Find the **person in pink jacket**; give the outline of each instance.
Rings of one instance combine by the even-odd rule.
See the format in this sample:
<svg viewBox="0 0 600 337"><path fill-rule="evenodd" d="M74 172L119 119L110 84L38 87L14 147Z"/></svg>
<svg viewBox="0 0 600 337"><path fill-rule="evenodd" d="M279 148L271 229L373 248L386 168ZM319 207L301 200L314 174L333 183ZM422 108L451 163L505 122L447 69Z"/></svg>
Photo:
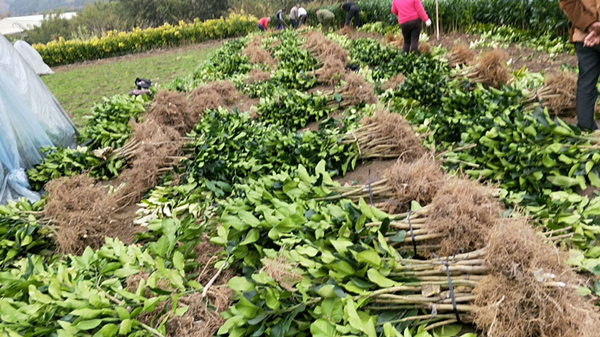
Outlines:
<svg viewBox="0 0 600 337"><path fill-rule="evenodd" d="M393 0L391 11L396 16L401 27L404 39L403 50L405 53L418 51L418 46L419 38L422 28L422 23L425 22L427 27L431 26L431 21L426 13L420 0Z"/></svg>

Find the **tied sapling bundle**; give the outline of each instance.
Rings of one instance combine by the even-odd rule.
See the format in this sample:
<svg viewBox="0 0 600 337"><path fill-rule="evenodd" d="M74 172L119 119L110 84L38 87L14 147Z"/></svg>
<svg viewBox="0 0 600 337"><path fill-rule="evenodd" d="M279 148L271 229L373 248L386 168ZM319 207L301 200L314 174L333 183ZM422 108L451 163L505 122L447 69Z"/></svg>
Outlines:
<svg viewBox="0 0 600 337"><path fill-rule="evenodd" d="M261 64L271 69L276 66L277 62L268 51L263 48L262 40L260 35L255 35L253 39L243 51L242 55L246 56L251 64Z"/></svg>
<svg viewBox="0 0 600 337"><path fill-rule="evenodd" d="M510 79L509 73L505 62L508 57L506 53L499 49L495 49L495 50L482 54L478 61L473 65L466 68L458 74L464 76L474 83L479 83L487 88L491 87L498 88L509 83Z"/></svg>
<svg viewBox="0 0 600 337"><path fill-rule="evenodd" d="M459 67L469 67L474 63L476 55L475 52L463 44L455 44L448 56L448 60L450 67L454 68Z"/></svg>
<svg viewBox="0 0 600 337"><path fill-rule="evenodd" d="M576 117L577 76L566 72L556 72L550 74L545 78L543 86L531 92L527 91L525 94L525 109L533 110L538 106L548 108L550 114L563 117Z"/></svg>

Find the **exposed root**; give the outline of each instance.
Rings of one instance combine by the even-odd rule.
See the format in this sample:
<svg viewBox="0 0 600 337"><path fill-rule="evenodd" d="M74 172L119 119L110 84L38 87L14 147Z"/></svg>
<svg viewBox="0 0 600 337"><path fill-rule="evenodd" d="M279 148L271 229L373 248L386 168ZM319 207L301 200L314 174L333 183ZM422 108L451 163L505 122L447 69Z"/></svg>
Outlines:
<svg viewBox="0 0 600 337"><path fill-rule="evenodd" d="M268 72L258 69L252 69L248 74L248 78L243 82L246 84L256 84L264 82L269 80L271 76L272 75Z"/></svg>
<svg viewBox="0 0 600 337"><path fill-rule="evenodd" d="M432 49L430 44L426 42L421 42L423 43L419 43L418 50L421 54L431 54L432 50Z"/></svg>
<svg viewBox="0 0 600 337"><path fill-rule="evenodd" d="M349 73L344 76L344 84L339 88L338 93L351 105L369 104L373 104L377 103L377 97L374 93L373 85L367 82L359 75L355 73Z"/></svg>
<svg viewBox="0 0 600 337"><path fill-rule="evenodd" d="M345 70L345 65L340 60L335 58L329 57L324 62L322 67L315 72L317 78L320 83L324 83L328 85L333 86L340 84L342 78L343 78Z"/></svg>
<svg viewBox="0 0 600 337"><path fill-rule="evenodd" d="M192 91L191 104L192 111L198 116L202 116L207 109L216 109L220 107L229 107L234 105L239 94L232 83L228 81L221 81L217 82L211 82L199 87Z"/></svg>
<svg viewBox="0 0 600 337"><path fill-rule="evenodd" d="M293 287L302 280L303 276L297 271L298 264L292 264L289 259L284 256L281 252L276 259L272 259L268 258L264 258L262 271L263 271L277 282L278 282L281 287L291 292L295 292L297 290Z"/></svg>
<svg viewBox="0 0 600 337"><path fill-rule="evenodd" d="M475 52L463 44L456 44L452 49L449 54L448 58L449 64L452 68L459 66L469 66L473 64L476 55Z"/></svg>
<svg viewBox="0 0 600 337"><path fill-rule="evenodd" d="M396 164L386 171L384 175L387 179L387 185L393 189L392 200L406 204L410 204L413 200L422 205L426 205L430 203L435 195L445 183L446 179L439 165L435 160L432 154L426 154L417 160L409 162L403 162L399 160Z"/></svg>
<svg viewBox="0 0 600 337"><path fill-rule="evenodd" d="M433 199L429 212L428 231L443 234L443 238L434 243L442 246L436 253L442 256L452 255L458 249L462 249L467 252L484 248L486 244L485 240L489 235L489 231L497 224L502 208L497 198L494 197L490 188L465 178L453 177L445 183Z"/></svg>
<svg viewBox="0 0 600 337"><path fill-rule="evenodd" d="M383 91L387 91L389 89L395 90L404 83L405 79L404 75L403 74L399 74L391 78L386 82L382 84L382 87L381 87Z"/></svg>
<svg viewBox="0 0 600 337"><path fill-rule="evenodd" d="M158 124L173 127L182 135L183 135L191 130L197 121L193 117L192 113L190 112L188 100L187 99L185 93L174 92L163 90L156 94L149 112L150 118L154 119Z"/></svg>
<svg viewBox="0 0 600 337"><path fill-rule="evenodd" d="M552 244L545 241L525 220L507 220L494 228L489 236L486 260L493 270L474 290L475 304L480 308L475 314L475 323L490 336L517 337L542 336L592 337L597 336L600 320L597 308L576 294L573 287L579 284L578 279L565 263L565 256Z"/></svg>
<svg viewBox="0 0 600 337"><path fill-rule="evenodd" d="M243 56L244 55L248 56L250 64L258 64L258 63L270 66L272 66L276 64L275 60L269 52L262 47L261 37L257 35L248 45L243 52Z"/></svg>
<svg viewBox="0 0 600 337"><path fill-rule="evenodd" d="M547 108L551 114L563 117L576 117L577 75L566 72L555 72L548 75L545 80L543 87L533 93L530 98L525 102L528 109L533 109L539 101L541 106Z"/></svg>
<svg viewBox="0 0 600 337"><path fill-rule="evenodd" d="M506 53L498 48L494 50L483 54L475 65L467 72L466 77L470 79L473 82L480 83L485 87L489 87L500 88L501 85L508 83L510 79L508 70L505 62L508 57Z"/></svg>

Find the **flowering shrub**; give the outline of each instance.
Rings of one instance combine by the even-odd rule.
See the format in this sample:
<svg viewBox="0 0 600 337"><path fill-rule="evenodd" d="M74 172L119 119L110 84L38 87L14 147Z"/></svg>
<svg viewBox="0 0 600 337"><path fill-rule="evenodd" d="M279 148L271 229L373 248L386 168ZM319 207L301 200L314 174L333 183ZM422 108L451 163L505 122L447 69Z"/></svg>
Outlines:
<svg viewBox="0 0 600 337"><path fill-rule="evenodd" d="M37 44L33 47L39 52L45 62L50 66L62 65L140 52L157 48L177 46L186 43L242 36L256 28L256 17L232 13L226 18L203 21L196 20L192 23L181 22L177 25L166 24L157 28L141 29L137 28L129 32L110 31L100 37L95 37L89 40L66 40L61 38L57 41L53 41L46 44Z"/></svg>

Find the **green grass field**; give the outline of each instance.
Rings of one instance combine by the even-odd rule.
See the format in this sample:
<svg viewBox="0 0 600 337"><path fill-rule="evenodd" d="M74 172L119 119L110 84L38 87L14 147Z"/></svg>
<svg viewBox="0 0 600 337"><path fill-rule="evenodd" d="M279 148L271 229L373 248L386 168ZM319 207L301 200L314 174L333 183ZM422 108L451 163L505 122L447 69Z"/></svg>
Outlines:
<svg viewBox="0 0 600 337"><path fill-rule="evenodd" d="M134 82L137 77L148 78L152 80L153 84L166 84L176 77L189 75L214 51L221 45L213 43L204 47L193 48L187 47L179 50L137 55L132 57L108 59L92 63L58 69L57 74L42 77L44 81L63 107L71 116L75 124L79 127L83 126L94 104L101 101L103 97L108 97L116 94L125 93L135 89Z"/></svg>

